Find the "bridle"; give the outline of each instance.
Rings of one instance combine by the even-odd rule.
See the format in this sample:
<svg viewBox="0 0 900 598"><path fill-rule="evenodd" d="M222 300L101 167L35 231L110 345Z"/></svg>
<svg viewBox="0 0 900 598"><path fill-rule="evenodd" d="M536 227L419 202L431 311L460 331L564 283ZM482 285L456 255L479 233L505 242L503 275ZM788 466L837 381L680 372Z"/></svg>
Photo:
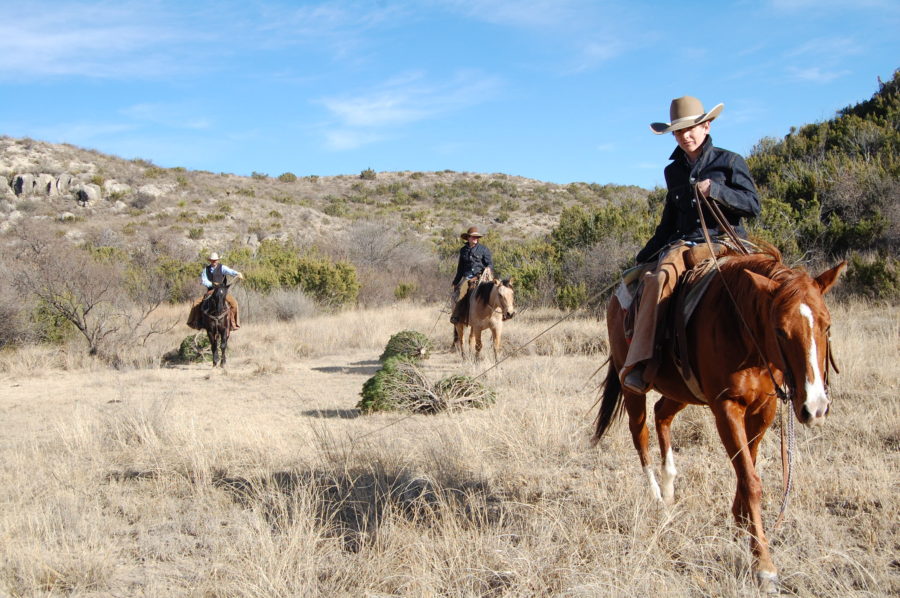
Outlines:
<svg viewBox="0 0 900 598"><path fill-rule="evenodd" d="M775 337L782 365L783 383L779 384L755 335L740 310L733 293L721 275L721 270L717 259L713 256L714 265L722 281L722 285L730 299L770 378L775 392L783 405L793 404L796 394L796 380L791 370L782 346L780 335L776 333ZM692 184L694 200L705 241L711 249L712 242L703 212L704 206L712 214L720 230L725 232L738 252L745 256L750 254L743 241L725 217L718 205L699 193L696 184ZM781 434L781 446L783 469L783 492L781 508L774 527L775 531L781 526L788 502L788 498L792 485L792 465L795 442L794 417L790 414L787 421L787 431L784 425L780 426ZM823 376L824 387L827 397L829 386L829 369L833 368L836 374L840 372L834 360L829 330L826 340L826 358Z"/></svg>

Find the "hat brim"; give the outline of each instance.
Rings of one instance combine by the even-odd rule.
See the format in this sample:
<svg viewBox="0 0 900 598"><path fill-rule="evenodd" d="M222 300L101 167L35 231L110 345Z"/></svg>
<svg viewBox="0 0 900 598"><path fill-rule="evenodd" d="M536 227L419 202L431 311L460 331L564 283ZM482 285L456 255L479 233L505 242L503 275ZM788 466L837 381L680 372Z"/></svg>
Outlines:
<svg viewBox="0 0 900 598"><path fill-rule="evenodd" d="M676 122L672 123L667 123L655 122L650 124L651 130L656 134L663 134L695 126L713 120L719 116L724 107L724 103L720 103L711 110L694 118L680 119Z"/></svg>
<svg viewBox="0 0 900 598"><path fill-rule="evenodd" d="M464 240L468 240L471 237L478 238L482 238L484 235L480 233L461 233L460 238Z"/></svg>

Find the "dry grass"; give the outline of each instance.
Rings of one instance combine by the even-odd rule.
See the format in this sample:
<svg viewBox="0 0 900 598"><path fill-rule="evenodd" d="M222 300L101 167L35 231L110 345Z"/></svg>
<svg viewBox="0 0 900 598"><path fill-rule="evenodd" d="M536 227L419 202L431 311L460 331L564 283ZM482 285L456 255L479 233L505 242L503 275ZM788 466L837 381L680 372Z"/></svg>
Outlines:
<svg viewBox="0 0 900 598"><path fill-rule="evenodd" d="M605 356L574 349L603 324L592 320L566 322L540 338L544 350L523 350L478 379L497 391L498 402L489 409L431 416L357 415L353 407L389 336L403 329L419 330L431 336L438 351L421 365L434 380L452 373L479 374L491 363L464 364L448 352L451 330L436 308L402 306L269 324L247 324L233 337L228 370L191 366L114 371L70 356L79 352L28 348L3 355L0 382L0 594L14 596L569 596L755 596L746 541L729 522L734 478L705 410L692 407L676 420L677 504L668 512L651 499L624 424L616 427L597 451L587 446L598 379L588 380ZM900 593L898 472L900 467L897 340L900 329L898 309L857 305L833 308L836 353L843 372L834 383L834 410L825 428L798 429L795 486L785 528L770 535L787 596L892 596ZM765 514L770 527L779 506L780 467L776 432L764 440L760 468L766 485ZM527 312L507 323L505 334L523 343L550 325L555 314ZM188 332L183 327L132 357L135 365L152 363ZM185 309L161 315L181 318Z"/></svg>

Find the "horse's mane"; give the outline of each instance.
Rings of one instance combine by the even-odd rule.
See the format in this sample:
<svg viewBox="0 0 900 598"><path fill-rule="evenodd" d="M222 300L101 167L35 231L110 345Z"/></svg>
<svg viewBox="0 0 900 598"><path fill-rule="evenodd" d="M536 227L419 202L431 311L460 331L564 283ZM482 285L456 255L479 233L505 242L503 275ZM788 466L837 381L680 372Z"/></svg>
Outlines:
<svg viewBox="0 0 900 598"><path fill-rule="evenodd" d="M476 289L476 300L486 305L490 304L491 294L493 291L495 284L492 280L487 282L484 282L478 285Z"/></svg>
<svg viewBox="0 0 900 598"><path fill-rule="evenodd" d="M745 275L744 270L750 271L779 283L778 289L772 300L784 308L790 307L799 300L801 293L808 288L809 274L802 268L793 269L783 263L781 254L778 249L768 243L757 243L760 252L744 255L733 249L727 249L720 255L729 257L720 266L724 284L728 285L731 294L738 303L741 313L752 314L759 318L768 317L766 306L772 303L765 302L750 277Z"/></svg>

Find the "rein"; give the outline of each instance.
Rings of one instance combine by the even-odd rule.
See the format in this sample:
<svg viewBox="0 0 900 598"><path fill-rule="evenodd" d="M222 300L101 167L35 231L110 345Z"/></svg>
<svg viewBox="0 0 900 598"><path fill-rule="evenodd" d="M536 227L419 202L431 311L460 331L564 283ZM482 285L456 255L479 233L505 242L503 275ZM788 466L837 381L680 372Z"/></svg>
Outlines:
<svg viewBox="0 0 900 598"><path fill-rule="evenodd" d="M785 368L785 380L789 380L786 391L778 382L752 330L738 307L738 303L722 275L718 260L713 259L717 271L722 279L722 283L737 313L769 375L776 393L784 406L793 400L793 377L788 369L788 365L779 341L777 342L782 363ZM789 414L787 428L787 442L782 410L782 424L780 428L781 447L783 470L783 489L782 502L774 530L780 529L787 507L789 494L792 487L792 475L793 455L795 442L793 414ZM694 200L705 241L712 248L712 243L702 208L707 207L721 228L726 232L741 254L749 256L749 252L743 242L725 218L718 206L699 193L696 185L693 184ZM826 350L830 360L830 341ZM825 378L827 381L827 361Z"/></svg>

